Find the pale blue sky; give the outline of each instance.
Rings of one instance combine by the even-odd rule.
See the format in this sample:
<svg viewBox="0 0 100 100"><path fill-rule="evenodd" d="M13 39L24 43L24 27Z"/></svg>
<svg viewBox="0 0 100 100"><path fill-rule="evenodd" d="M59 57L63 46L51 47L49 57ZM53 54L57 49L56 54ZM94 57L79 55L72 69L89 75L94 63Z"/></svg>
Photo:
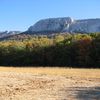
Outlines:
<svg viewBox="0 0 100 100"><path fill-rule="evenodd" d="M34 24L37 21L41 19L47 18L58 17L71 17L75 19L94 18L100 18L100 0L0 0L0 31L9 30L18 30L23 31L27 30L29 26Z"/></svg>

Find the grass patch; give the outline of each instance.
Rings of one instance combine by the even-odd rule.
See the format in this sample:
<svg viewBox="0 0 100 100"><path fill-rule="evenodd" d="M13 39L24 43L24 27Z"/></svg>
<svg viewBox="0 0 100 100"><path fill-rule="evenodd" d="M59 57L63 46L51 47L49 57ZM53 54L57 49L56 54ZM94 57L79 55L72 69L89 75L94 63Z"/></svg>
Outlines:
<svg viewBox="0 0 100 100"><path fill-rule="evenodd" d="M57 68L47 67L43 68L45 67L36 67L38 68L34 67L36 68L28 67L24 67L26 68L22 67L21 68L19 67L0 67L0 72L16 72L20 73L18 72L25 73L29 73L34 74L38 75L36 74L41 75L57 75L71 77L75 77L90 78L100 78L100 69L86 69L84 68L85 69L80 68L82 69L76 68L63 68L55 67Z"/></svg>

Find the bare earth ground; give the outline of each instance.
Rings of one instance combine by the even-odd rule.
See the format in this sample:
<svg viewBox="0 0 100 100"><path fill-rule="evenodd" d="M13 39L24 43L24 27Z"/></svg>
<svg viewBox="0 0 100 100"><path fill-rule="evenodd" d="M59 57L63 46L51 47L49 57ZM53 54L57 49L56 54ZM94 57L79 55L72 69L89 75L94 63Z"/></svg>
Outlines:
<svg viewBox="0 0 100 100"><path fill-rule="evenodd" d="M0 100L100 100L100 69L74 69L56 68L11 68L7 68L1 67L0 70Z"/></svg>

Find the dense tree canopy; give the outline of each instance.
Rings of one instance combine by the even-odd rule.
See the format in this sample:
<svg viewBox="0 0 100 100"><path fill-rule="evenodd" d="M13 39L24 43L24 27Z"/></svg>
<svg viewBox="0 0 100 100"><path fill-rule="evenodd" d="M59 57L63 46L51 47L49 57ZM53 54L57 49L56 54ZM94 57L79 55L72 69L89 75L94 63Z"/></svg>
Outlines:
<svg viewBox="0 0 100 100"><path fill-rule="evenodd" d="M100 34L94 33L90 34L72 34L56 35L51 38L50 38L46 36L38 36L20 41L11 40L7 41L1 41L0 44L0 65L3 66L57 66L76 67L89 67L100 68Z"/></svg>

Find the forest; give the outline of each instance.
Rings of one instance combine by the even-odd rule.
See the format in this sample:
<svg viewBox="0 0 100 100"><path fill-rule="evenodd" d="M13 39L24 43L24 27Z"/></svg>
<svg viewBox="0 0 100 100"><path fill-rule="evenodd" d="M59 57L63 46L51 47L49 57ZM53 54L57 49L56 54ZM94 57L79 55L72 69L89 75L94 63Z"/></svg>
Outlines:
<svg viewBox="0 0 100 100"><path fill-rule="evenodd" d="M31 38L22 40L9 40L1 41L0 44L0 66L39 66L54 66L65 67L69 67L88 68L100 68L100 33L82 34L78 33L76 34L58 34L54 36L50 37L43 35L39 36L35 36Z"/></svg>

